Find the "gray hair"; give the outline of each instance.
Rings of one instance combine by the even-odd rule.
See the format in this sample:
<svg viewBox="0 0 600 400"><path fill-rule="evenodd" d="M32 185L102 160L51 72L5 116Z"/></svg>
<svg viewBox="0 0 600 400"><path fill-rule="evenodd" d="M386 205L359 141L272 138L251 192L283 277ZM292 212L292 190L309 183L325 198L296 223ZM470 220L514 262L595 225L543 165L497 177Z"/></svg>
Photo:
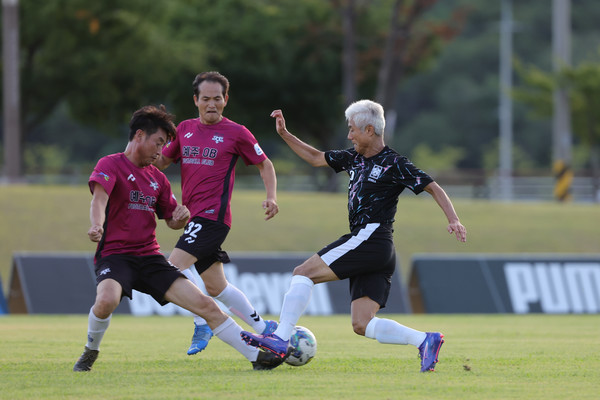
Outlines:
<svg viewBox="0 0 600 400"><path fill-rule="evenodd" d="M353 103L346 109L345 116L348 122L353 122L359 129L364 130L369 125L373 126L375 133L380 136L384 135L385 125L384 109L380 104L370 100L360 100Z"/></svg>

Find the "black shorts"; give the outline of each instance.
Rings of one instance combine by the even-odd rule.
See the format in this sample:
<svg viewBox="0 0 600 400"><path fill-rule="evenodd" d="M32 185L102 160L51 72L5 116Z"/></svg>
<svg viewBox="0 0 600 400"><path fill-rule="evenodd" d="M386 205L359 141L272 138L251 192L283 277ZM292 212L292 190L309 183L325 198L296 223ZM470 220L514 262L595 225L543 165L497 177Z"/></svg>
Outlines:
<svg viewBox="0 0 600 400"><path fill-rule="evenodd" d="M343 236L339 239L325 247L317 253L332 270L340 280L348 278L352 301L365 296L370 298L379 304L381 308L384 308L388 298L391 285L391 279L396 267L396 257L393 239L393 230L391 224L372 223L357 227L350 233Z"/></svg>
<svg viewBox="0 0 600 400"><path fill-rule="evenodd" d="M203 272L216 262L229 263L230 259L227 253L220 248L229 233L229 227L225 224L199 217L194 217L188 223L183 233L179 239L175 247L180 249L192 255L198 259L195 265L196 269L199 274Z"/></svg>
<svg viewBox="0 0 600 400"><path fill-rule="evenodd" d="M162 255L138 256L115 254L101 258L95 264L96 284L106 279L113 279L121 285L122 289L121 297L126 296L132 299L132 290L134 289L152 296L159 304L164 305L168 303L164 298L165 294L176 279L182 277L188 279L177 268L173 266Z"/></svg>

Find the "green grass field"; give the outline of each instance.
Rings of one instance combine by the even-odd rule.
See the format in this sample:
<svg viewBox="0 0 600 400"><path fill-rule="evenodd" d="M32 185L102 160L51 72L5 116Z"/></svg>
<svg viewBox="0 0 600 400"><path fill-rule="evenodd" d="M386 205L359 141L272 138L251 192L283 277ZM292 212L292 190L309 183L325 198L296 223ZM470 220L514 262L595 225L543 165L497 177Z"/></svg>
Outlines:
<svg viewBox="0 0 600 400"><path fill-rule="evenodd" d="M392 315L395 320L421 330L442 330L446 338L435 373L420 373L416 349L411 346L385 345L352 333L348 316L318 317L302 317L299 323L310 328L318 339L317 356L307 365L300 367L283 366L271 371L253 371L249 362L218 339L213 338L206 350L195 356L186 356L192 322L186 317L150 317L114 316L101 347L101 353L92 371L88 373L75 373L70 370L84 346L87 324L86 316L0 316L0 399L194 399L464 399L597 399L600 392L600 348L597 316L499 315Z"/></svg>
<svg viewBox="0 0 600 400"><path fill-rule="evenodd" d="M316 359L305 367L283 366L273 371L253 372L249 363L227 346L214 338L206 352L192 358L185 354L193 328L190 317L147 317L115 316L103 342L101 355L92 373L74 373L70 370L84 346L87 324L87 316L44 316L0 315L0 399L344 399L552 399L597 398L600 391L600 343L598 336L600 322L597 315L396 315L395 320L419 330L440 330L447 336L435 373L421 374L415 347L383 345L353 334L348 316L302 317L298 324L307 326L316 334L319 345ZM409 273L411 256L418 253L545 253L598 254L600 206L581 204L532 203L510 204L454 199L455 206L469 233L468 242L462 245L445 231L445 217L428 195L402 196L395 226L396 246L405 280ZM4 212L0 232L0 275L7 290L13 252L93 252L95 247L87 238L90 195L85 186L1 186L0 207ZM233 200L234 226L224 247L228 251L315 252L347 231L346 194L279 193L280 214L270 221L263 221L261 205L263 192L235 191ZM161 221L157 232L164 251L170 251L181 232L168 230Z"/></svg>

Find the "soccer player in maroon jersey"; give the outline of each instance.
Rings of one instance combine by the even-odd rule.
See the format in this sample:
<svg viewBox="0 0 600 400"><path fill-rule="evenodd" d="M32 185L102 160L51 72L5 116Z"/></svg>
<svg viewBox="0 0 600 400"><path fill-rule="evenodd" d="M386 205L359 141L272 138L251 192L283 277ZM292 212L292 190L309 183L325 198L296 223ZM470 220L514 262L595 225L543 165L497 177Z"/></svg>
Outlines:
<svg viewBox="0 0 600 400"><path fill-rule="evenodd" d="M188 268L194 266L204 282L207 293L220 301L257 332L265 334L272 332L277 324L273 321L264 321L242 292L227 281L222 264L230 261L227 253L220 248L231 227L232 220L230 203L235 179L235 166L240 156L246 165L257 165L266 190L266 199L262 204L267 221L278 213L276 198L276 174L272 163L266 156L255 138L247 128L223 116L223 112L228 100L229 80L218 72L204 72L196 76L193 82L194 101L200 116L182 122L178 125L176 138L163 149L162 157L154 164L162 170L173 162L181 163L182 201L190 210L191 219L168 259L194 282L194 276ZM203 350L212 336L212 330L203 318L196 316L194 320L195 328L188 354L195 354Z"/></svg>
<svg viewBox="0 0 600 400"><path fill-rule="evenodd" d="M294 269L290 287L284 298L278 328L271 335L257 335L250 332L242 332L242 336L248 344L270 351L284 359L288 356L290 334L308 303L315 284L349 278L351 298L351 314L352 326L355 333L388 344L406 345L410 344L418 348L421 361L421 372L433 371L438 360L438 353L444 341L441 332L423 332L404 326L391 319L376 317L376 313L386 305L392 276L396 268L396 257L393 239L393 225L400 193L406 188L417 194L426 191L431 195L442 210L448 222L447 232L455 234L457 241L465 242L467 233L445 191L428 175L384 143L385 120L383 106L370 100L361 100L350 105L345 112L349 130L348 137L354 147L344 150L320 151L302 141L288 131L281 110L275 110L271 115L276 121L277 132L290 148L300 157L314 167L331 167L337 172L345 171L349 176L348 199L348 212L350 232L322 249Z"/></svg>
<svg viewBox="0 0 600 400"><path fill-rule="evenodd" d="M91 241L98 243L95 255L95 267L97 287L95 302L89 313L87 342L83 353L73 367L73 371L89 371L98 356L100 343L109 324L112 314L124 296L131 298L133 289L149 294L162 305L171 302L203 317L217 336L240 352L253 364L254 369L270 369L282 363L271 355L261 351L250 352L248 347L240 338L241 327L221 310L212 298L205 295L162 255L156 237L156 217L164 220L171 229L182 229L186 224L190 215L188 208L177 203L166 176L152 164L158 159L165 144L175 137L176 131L172 116L163 107L146 106L136 111L130 121L129 143L125 151L103 157L98 162L89 179L89 185L92 195L90 214L91 226L87 233Z"/></svg>

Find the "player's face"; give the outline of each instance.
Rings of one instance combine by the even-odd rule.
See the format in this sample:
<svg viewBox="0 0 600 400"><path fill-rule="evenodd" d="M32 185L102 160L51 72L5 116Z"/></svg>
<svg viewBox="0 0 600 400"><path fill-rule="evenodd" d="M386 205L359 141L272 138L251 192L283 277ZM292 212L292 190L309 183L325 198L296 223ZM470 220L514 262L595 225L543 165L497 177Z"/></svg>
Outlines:
<svg viewBox="0 0 600 400"><path fill-rule="evenodd" d="M222 113L227 103L228 97L223 95L223 88L220 83L216 82L203 81L199 86L199 91L198 96L194 95L194 101L198 109L201 122L208 125L216 124L222 120Z"/></svg>
<svg viewBox="0 0 600 400"><path fill-rule="evenodd" d="M350 121L348 125L349 130L347 138L351 141L355 150L360 154L364 154L368 147L370 143L370 138L365 131L360 129L355 125L353 121Z"/></svg>
<svg viewBox="0 0 600 400"><path fill-rule="evenodd" d="M143 133L143 138L141 143L140 152L141 163L145 166L152 164L158 160L162 152L162 150L167 140L167 135L165 131L160 127L155 133L149 136Z"/></svg>

